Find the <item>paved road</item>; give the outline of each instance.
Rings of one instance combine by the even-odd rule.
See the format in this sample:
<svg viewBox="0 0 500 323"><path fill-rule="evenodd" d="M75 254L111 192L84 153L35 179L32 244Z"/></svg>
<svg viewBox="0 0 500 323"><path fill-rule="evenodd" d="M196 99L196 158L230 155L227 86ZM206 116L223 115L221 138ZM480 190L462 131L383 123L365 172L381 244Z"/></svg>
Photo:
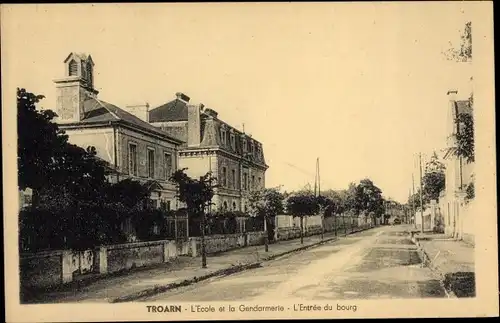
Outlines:
<svg viewBox="0 0 500 323"><path fill-rule="evenodd" d="M386 226L355 234L331 243L297 253L272 261L264 263L263 267L223 277L216 278L147 298L142 301L233 301L300 300L304 301L337 299L410 298L447 297L439 282L428 268L423 267L415 247L404 232L405 226L390 227Z"/></svg>

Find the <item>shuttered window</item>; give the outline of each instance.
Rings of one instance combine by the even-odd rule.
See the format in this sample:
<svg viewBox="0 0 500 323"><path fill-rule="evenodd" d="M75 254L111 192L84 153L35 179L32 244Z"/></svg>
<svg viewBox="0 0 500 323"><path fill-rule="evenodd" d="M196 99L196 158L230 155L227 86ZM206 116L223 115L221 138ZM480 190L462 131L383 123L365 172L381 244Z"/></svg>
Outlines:
<svg viewBox="0 0 500 323"><path fill-rule="evenodd" d="M77 76L78 74L78 69L77 62L75 60L71 60L69 64L69 76Z"/></svg>

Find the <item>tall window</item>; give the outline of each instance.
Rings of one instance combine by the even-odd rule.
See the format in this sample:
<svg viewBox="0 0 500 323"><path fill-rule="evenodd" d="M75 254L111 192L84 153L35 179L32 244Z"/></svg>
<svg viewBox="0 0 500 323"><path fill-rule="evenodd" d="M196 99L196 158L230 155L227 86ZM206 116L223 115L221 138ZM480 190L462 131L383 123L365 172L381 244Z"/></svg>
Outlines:
<svg viewBox="0 0 500 323"><path fill-rule="evenodd" d="M227 171L226 167L223 167L222 170L222 179L221 177L222 184L223 186L227 186Z"/></svg>
<svg viewBox="0 0 500 323"><path fill-rule="evenodd" d="M164 164L165 170L164 168L165 175L165 179L168 180L172 174L172 155L169 153L165 153L164 156Z"/></svg>
<svg viewBox="0 0 500 323"><path fill-rule="evenodd" d="M130 143L129 144L129 152L128 156L129 162L129 174L132 175L137 176L137 148L136 144Z"/></svg>
<svg viewBox="0 0 500 323"><path fill-rule="evenodd" d="M161 201L161 209L165 211L170 211L171 209L171 201L169 200L165 200Z"/></svg>
<svg viewBox="0 0 500 323"><path fill-rule="evenodd" d="M254 189L255 187L255 177L256 176L252 175L251 180L251 189Z"/></svg>
<svg viewBox="0 0 500 323"><path fill-rule="evenodd" d="M221 139L221 143L222 145L226 145L226 131L225 129L221 129L220 131Z"/></svg>
<svg viewBox="0 0 500 323"><path fill-rule="evenodd" d="M233 168L232 173L232 186L235 190L237 188L236 177L236 172Z"/></svg>
<svg viewBox="0 0 500 323"><path fill-rule="evenodd" d="M246 173L244 173L244 190L248 190L248 174Z"/></svg>
<svg viewBox="0 0 500 323"><path fill-rule="evenodd" d="M246 153L247 151L247 141L244 139L243 138L242 144L243 148L243 152Z"/></svg>
<svg viewBox="0 0 500 323"><path fill-rule="evenodd" d="M77 76L78 74L78 66L76 61L72 59L69 64L69 76Z"/></svg>
<svg viewBox="0 0 500 323"><path fill-rule="evenodd" d="M230 142L232 150L236 150L235 143L235 138L234 134L231 134L230 137Z"/></svg>
<svg viewBox="0 0 500 323"><path fill-rule="evenodd" d="M90 87L93 87L93 75L92 66L90 62L86 64L87 80Z"/></svg>
<svg viewBox="0 0 500 323"><path fill-rule="evenodd" d="M259 176L258 181L258 185L260 189L261 187L261 179Z"/></svg>
<svg viewBox="0 0 500 323"><path fill-rule="evenodd" d="M154 178L155 172L155 150L150 148L148 148L148 177L150 178Z"/></svg>

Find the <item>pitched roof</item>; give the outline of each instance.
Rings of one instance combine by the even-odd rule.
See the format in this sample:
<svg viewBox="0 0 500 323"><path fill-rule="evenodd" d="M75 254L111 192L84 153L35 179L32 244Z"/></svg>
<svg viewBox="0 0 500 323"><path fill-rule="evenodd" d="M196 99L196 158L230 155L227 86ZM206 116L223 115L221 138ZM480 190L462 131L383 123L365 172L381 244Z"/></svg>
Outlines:
<svg viewBox="0 0 500 323"><path fill-rule="evenodd" d="M149 111L149 121L152 122L179 121L188 121L188 114L187 103L179 99L174 100L160 106Z"/></svg>
<svg viewBox="0 0 500 323"><path fill-rule="evenodd" d="M112 104L95 98L90 98L84 101L84 111L83 122L93 123L94 122L105 122L122 121L128 124L170 139L179 142L179 139L171 137L166 133L135 116Z"/></svg>

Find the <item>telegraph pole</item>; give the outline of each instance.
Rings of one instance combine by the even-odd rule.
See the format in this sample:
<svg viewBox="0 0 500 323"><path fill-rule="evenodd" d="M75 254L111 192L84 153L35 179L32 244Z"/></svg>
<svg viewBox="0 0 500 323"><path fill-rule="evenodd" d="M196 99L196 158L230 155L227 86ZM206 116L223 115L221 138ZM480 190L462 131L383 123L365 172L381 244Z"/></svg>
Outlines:
<svg viewBox="0 0 500 323"><path fill-rule="evenodd" d="M419 153L419 164L420 182L420 204L421 222L422 220L421 229L421 233L424 233L424 226L423 207L423 192L422 173L422 168L421 153Z"/></svg>
<svg viewBox="0 0 500 323"><path fill-rule="evenodd" d="M415 198L415 186L414 179L414 175L412 172L412 186L413 190L412 201L412 215L415 229L417 227L416 224L416 215Z"/></svg>
<svg viewBox="0 0 500 323"><path fill-rule="evenodd" d="M320 184L320 174L319 161L319 157L317 158L316 169L316 174L318 190L318 197L322 196L321 195ZM319 209L321 221L321 240L325 239L324 238L324 210L322 205L320 205Z"/></svg>

